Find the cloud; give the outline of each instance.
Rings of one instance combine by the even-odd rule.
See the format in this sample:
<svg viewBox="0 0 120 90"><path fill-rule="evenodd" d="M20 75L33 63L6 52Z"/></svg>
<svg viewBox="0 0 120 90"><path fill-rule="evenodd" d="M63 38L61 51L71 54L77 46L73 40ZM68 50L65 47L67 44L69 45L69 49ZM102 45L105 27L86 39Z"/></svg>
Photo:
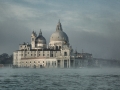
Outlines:
<svg viewBox="0 0 120 90"><path fill-rule="evenodd" d="M49 43L49 39L52 33L55 32L56 26L59 18L61 22L63 27L64 32L66 32L69 37L70 43L73 47L75 49L77 48L79 52L81 52L83 48L84 52L87 52L92 53L94 57L112 58L116 58L120 59L119 55L120 51L119 49L120 43L119 38L120 40L120 13L119 9L120 7L119 5L120 1L113 1L109 0L109 2L103 0L97 1L96 0L90 1L86 1L80 0L76 1L64 0L55 1L55 0L16 0L18 1L10 0L8 1L2 0L0 4L0 42L1 40L0 47L0 53L6 52L11 54L14 50L18 49L18 45L21 43L26 42L30 42L30 37L33 30L33 29L38 33L40 29L42 29L44 37L47 39L47 43Z"/></svg>
<svg viewBox="0 0 120 90"><path fill-rule="evenodd" d="M1 11L0 9L1 13L0 15L3 15L5 19L6 18L15 18L19 20L29 20L31 18L38 18L36 17L40 16L40 14L38 15L37 11L34 9L27 7L24 6L24 7L20 5L13 4L9 3L4 3L1 7Z"/></svg>

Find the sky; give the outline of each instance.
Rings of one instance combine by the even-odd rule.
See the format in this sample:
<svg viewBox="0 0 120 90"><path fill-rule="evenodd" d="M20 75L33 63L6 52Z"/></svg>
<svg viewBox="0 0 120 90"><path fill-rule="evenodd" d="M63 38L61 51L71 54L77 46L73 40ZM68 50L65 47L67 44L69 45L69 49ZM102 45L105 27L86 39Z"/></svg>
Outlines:
<svg viewBox="0 0 120 90"><path fill-rule="evenodd" d="M19 44L21 44L24 42L28 42L30 43L31 36L33 29L38 34L41 28L44 37L46 38L48 45L50 40L50 36L55 32L57 23L58 23L59 19L62 25L63 31L68 35L70 44L73 48L75 50L76 50L81 53L83 48L83 52L93 54L94 59L95 58L114 59L119 59L120 61L120 0L0 0L0 54L5 53L12 54L14 51L19 49Z"/></svg>

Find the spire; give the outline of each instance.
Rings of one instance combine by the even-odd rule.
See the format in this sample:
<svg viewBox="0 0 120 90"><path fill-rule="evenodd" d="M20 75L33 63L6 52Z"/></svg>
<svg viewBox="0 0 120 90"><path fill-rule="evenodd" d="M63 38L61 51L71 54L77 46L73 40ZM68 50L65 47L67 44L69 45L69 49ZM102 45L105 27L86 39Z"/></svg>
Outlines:
<svg viewBox="0 0 120 90"><path fill-rule="evenodd" d="M82 48L82 50L82 55L84 52Z"/></svg>
<svg viewBox="0 0 120 90"><path fill-rule="evenodd" d="M60 22L60 18L58 23L59 25Z"/></svg>
<svg viewBox="0 0 120 90"><path fill-rule="evenodd" d="M40 35L42 35L42 32L40 28L39 36Z"/></svg>
<svg viewBox="0 0 120 90"><path fill-rule="evenodd" d="M62 26L60 22L60 20L59 18L58 24L56 28L56 31L62 31Z"/></svg>
<svg viewBox="0 0 120 90"><path fill-rule="evenodd" d="M34 28L32 33L34 34Z"/></svg>
<svg viewBox="0 0 120 90"><path fill-rule="evenodd" d="M35 33L33 29L32 36L35 36Z"/></svg>
<svg viewBox="0 0 120 90"><path fill-rule="evenodd" d="M76 55L78 52L77 51L77 47L76 47L75 51Z"/></svg>
<svg viewBox="0 0 120 90"><path fill-rule="evenodd" d="M34 33L37 38L37 35L35 31Z"/></svg>

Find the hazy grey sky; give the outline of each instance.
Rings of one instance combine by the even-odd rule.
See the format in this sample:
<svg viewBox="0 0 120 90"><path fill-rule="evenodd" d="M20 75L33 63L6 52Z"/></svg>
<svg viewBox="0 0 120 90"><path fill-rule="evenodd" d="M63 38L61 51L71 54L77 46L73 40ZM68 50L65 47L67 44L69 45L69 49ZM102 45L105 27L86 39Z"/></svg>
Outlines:
<svg viewBox="0 0 120 90"><path fill-rule="evenodd" d="M23 43L24 42L30 42L31 32L32 34L33 28L38 34L40 29L42 29L43 35L46 39L48 44L51 34L55 31L59 18L61 22L64 32L66 32L69 38L70 43L75 50L77 48L78 52L82 52L82 48L85 52L92 53L93 57L110 58L120 59L120 0L0 0L0 54L5 53L12 54L13 52L14 51L18 49L19 44Z"/></svg>

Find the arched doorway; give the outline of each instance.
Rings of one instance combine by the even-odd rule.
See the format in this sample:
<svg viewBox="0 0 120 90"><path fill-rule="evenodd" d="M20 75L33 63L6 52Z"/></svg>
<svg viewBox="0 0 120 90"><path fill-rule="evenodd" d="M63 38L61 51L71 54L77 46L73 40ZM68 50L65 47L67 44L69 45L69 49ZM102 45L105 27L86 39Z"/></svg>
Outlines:
<svg viewBox="0 0 120 90"><path fill-rule="evenodd" d="M64 56L67 56L67 52L64 52Z"/></svg>
<svg viewBox="0 0 120 90"><path fill-rule="evenodd" d="M40 64L40 68L43 68L42 64L41 66Z"/></svg>
<svg viewBox="0 0 120 90"><path fill-rule="evenodd" d="M60 68L60 60L57 60L57 67Z"/></svg>
<svg viewBox="0 0 120 90"><path fill-rule="evenodd" d="M36 68L36 66L35 64L33 68Z"/></svg>
<svg viewBox="0 0 120 90"><path fill-rule="evenodd" d="M64 68L67 68L67 60L64 60Z"/></svg>
<svg viewBox="0 0 120 90"><path fill-rule="evenodd" d="M58 46L56 46L56 50L58 50Z"/></svg>

